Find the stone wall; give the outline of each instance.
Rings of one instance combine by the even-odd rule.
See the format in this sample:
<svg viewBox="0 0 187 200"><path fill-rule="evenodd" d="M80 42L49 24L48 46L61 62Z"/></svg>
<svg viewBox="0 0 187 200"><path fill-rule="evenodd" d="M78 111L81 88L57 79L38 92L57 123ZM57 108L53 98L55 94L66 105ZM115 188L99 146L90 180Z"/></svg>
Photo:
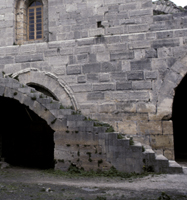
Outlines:
<svg viewBox="0 0 187 200"><path fill-rule="evenodd" d="M64 104L67 102L62 99L67 99L68 105L80 110L85 115L95 119L110 123L116 130L125 134L133 136L135 140L141 141L143 144L150 145L159 153L163 154L170 159L174 159L173 134L171 114L172 99L169 99L169 105L165 98L168 94L164 90L165 78L168 73L174 64L186 56L187 30L187 13L181 13L165 15L153 16L152 2L149 0L130 1L126 0L104 0L94 1L88 0L83 2L78 0L66 1L59 0L55 1L49 1L48 6L49 42L44 42L12 46L15 41L14 26L13 0L8 4L1 2L1 9L5 14L0 17L0 31L3 32L9 31L8 38L6 33L0 40L0 70L7 74L13 74L19 78L21 82L28 83L35 81L39 85L49 86L55 95L59 97ZM185 74L175 80L170 92L174 97L174 89ZM42 74L50 74L53 81L44 80ZM6 15L9 16L6 20Z"/></svg>

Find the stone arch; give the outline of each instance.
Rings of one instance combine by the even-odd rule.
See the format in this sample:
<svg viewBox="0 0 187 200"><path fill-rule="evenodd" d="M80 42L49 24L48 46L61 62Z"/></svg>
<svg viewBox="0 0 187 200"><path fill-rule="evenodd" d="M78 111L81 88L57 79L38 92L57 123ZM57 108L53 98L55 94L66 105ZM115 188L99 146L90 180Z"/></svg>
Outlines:
<svg viewBox="0 0 187 200"><path fill-rule="evenodd" d="M79 109L78 104L73 94L73 92L69 86L61 79L60 80L53 74L48 72L42 71L37 70L39 69L35 69L27 68L29 69L22 70L12 75L13 78L18 77L19 81L24 84L27 84L32 83L37 84L46 88L61 102L63 106L70 107L72 106L75 110L78 110Z"/></svg>
<svg viewBox="0 0 187 200"><path fill-rule="evenodd" d="M37 115L37 118L45 121L44 130L42 135L47 137L51 136L47 140L41 138L40 141L48 141L48 143L43 146L48 153L49 153L48 149L50 144L50 154L42 157L42 162L45 161L46 163L45 157L50 157L50 161L49 166L51 167L54 163L53 161L55 152L53 134L60 131L61 134L63 134L63 130L67 127L67 119L62 116L63 120L58 119L58 112L51 112L55 108L50 106L53 104L52 98L48 97L42 100L39 94L42 94L35 91L31 88L23 85L13 79L7 78L0 78L0 96L1 100L5 98L4 103L10 102L7 105L13 105L17 108L22 104L26 109L28 114L28 109ZM8 129L8 133L12 136L14 135L15 127L19 126L19 122L16 126L12 126L11 131ZM57 103L56 109L58 110L60 106L60 103ZM24 159L24 163L31 160L33 159ZM5 141L9 141L9 136L3 141L7 144ZM16 112L22 113L19 107ZM21 124L21 119L18 115L18 120ZM2 141L2 137L0 137L0 145L1 146ZM31 113L27 115L33 119ZM44 149L41 151L44 155L45 153ZM33 132L29 135L33 137ZM1 149L0 147L0 157L1 159ZM20 104L14 105L15 102ZM10 120L10 116L6 119ZM38 147L41 148L39 142ZM34 136L38 138L37 134ZM4 133L1 132L0 136ZM9 115L11 113L5 113ZM26 134L22 134L23 137ZM36 141L33 138L32 141ZM13 158L14 160L14 156L10 156ZM37 164L36 167L40 167ZM9 149L8 154L10 155ZM11 152L14 153L13 149ZM10 112L13 111L9 109ZM40 121L37 121L37 125L38 123ZM7 131L7 129L3 130L5 129L2 130ZM28 146L27 150L30 148ZM15 148L17 152L17 150L19 149ZM6 112L7 111L8 109L4 111ZM11 144L8 145L11 147ZM45 128L51 129L49 130ZM35 142L31 144L35 144ZM11 102L8 101L11 100ZM41 130L41 128L38 129ZM32 149L29 150L32 151ZM55 105L55 100L54 102ZM35 161L35 156L34 159ZM41 165L41 160L40 163ZM19 135L20 138L20 134Z"/></svg>
<svg viewBox="0 0 187 200"><path fill-rule="evenodd" d="M186 74L187 72L187 55L185 55L182 59L175 62L166 75L160 88L157 101L157 115L160 120L167 118L171 118L172 114L172 109L173 101L175 93L175 90Z"/></svg>
<svg viewBox="0 0 187 200"><path fill-rule="evenodd" d="M7 78L0 80L0 96L2 97L11 98L18 101L20 104L24 104L26 106L40 117L45 120L50 127L52 129L55 131L59 131L58 126L58 125L60 122L52 112L46 107L42 104L36 99L32 100L32 93L30 93L31 89L32 88L19 87L19 84L15 83L12 80L14 79L10 79L11 81ZM55 120L56 120L55 123L51 123Z"/></svg>
<svg viewBox="0 0 187 200"><path fill-rule="evenodd" d="M27 38L27 9L29 5L33 0L15 0L14 3L15 22L15 43L17 44L21 44L28 43ZM48 41L48 32L49 34L48 25L48 0L39 0L42 2L43 6L43 40L40 41ZM34 41L33 41L31 42L36 42Z"/></svg>

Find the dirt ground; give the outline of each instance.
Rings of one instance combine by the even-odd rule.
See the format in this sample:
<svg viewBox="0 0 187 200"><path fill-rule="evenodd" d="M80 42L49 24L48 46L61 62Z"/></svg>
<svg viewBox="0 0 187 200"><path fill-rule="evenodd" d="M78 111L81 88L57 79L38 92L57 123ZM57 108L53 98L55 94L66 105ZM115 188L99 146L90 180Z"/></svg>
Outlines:
<svg viewBox="0 0 187 200"><path fill-rule="evenodd" d="M101 177L96 177L92 178L88 177L70 177L58 175L41 170L13 167L1 170L0 171L0 200L122 200L126 199L137 200L141 200L145 199L150 200L156 199L161 200L182 200L187 199L187 174L170 175L166 174L156 175L157 174L142 177L126 178L128 179L117 177L113 178Z"/></svg>

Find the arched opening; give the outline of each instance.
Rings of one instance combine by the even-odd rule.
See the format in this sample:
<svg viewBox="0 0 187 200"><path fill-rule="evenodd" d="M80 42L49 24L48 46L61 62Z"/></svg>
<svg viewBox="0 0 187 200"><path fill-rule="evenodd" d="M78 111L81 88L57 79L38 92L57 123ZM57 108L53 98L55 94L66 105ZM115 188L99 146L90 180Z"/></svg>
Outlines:
<svg viewBox="0 0 187 200"><path fill-rule="evenodd" d="M55 94L50 91L50 90L45 87L38 84L32 83L28 83L26 84L30 87L32 87L36 90L48 96L53 98L54 100L59 101Z"/></svg>
<svg viewBox="0 0 187 200"><path fill-rule="evenodd" d="M4 160L12 165L28 167L45 169L54 167L54 131L48 126L46 122L37 115L26 106L21 104L17 101L13 99L2 97L0 97L1 115L1 128L0 135L1 143L1 156Z"/></svg>
<svg viewBox="0 0 187 200"><path fill-rule="evenodd" d="M174 99L173 106L173 110L172 117L173 123L174 141L175 159L178 161L187 161L187 147L186 143L187 139L187 116L186 118L187 110L187 97L186 93L187 89L187 74L180 83L176 89Z"/></svg>

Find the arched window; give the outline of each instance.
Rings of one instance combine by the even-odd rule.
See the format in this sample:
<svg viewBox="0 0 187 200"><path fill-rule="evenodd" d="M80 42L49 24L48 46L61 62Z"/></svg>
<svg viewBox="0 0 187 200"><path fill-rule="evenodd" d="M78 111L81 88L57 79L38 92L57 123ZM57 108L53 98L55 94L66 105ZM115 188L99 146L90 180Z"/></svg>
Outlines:
<svg viewBox="0 0 187 200"><path fill-rule="evenodd" d="M47 42L49 33L48 26L48 0L14 0L16 1L15 12L15 40L15 44L20 44L18 45L36 42Z"/></svg>
<svg viewBox="0 0 187 200"><path fill-rule="evenodd" d="M30 40L38 40L43 39L43 7L42 3L38 1L33 1L28 8L28 12L27 17L28 17L27 28L27 39Z"/></svg>

